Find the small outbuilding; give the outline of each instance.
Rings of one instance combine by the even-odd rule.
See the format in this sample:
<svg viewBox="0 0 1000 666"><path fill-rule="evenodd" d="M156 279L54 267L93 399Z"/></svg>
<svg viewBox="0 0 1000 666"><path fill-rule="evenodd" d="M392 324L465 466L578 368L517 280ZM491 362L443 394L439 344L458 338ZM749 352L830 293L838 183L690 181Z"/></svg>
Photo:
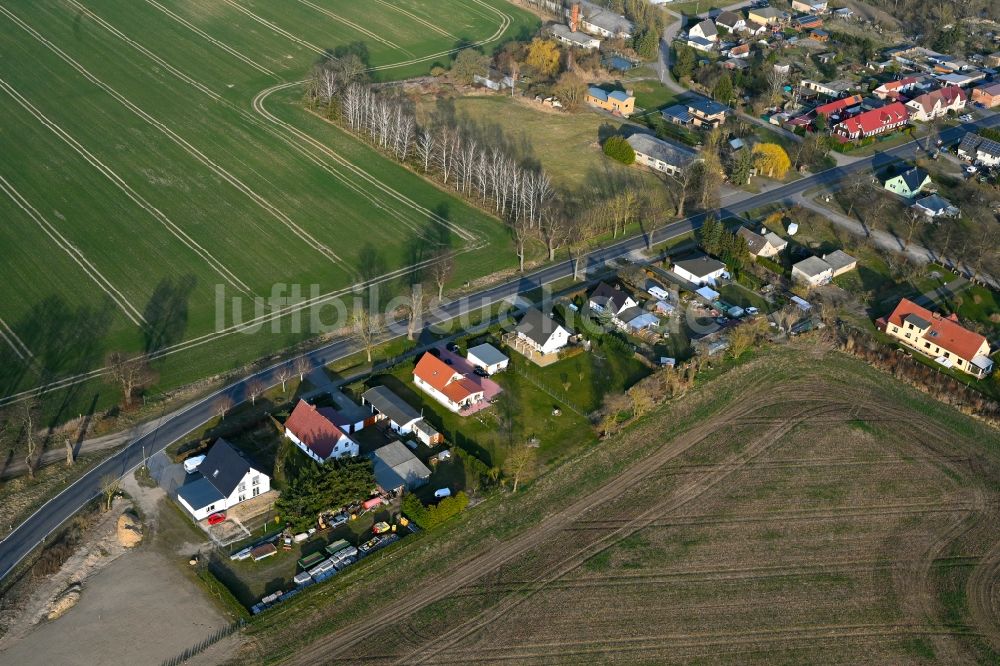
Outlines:
<svg viewBox="0 0 1000 666"><path fill-rule="evenodd" d="M431 475L431 471L404 445L398 440L377 449L370 456L374 465L374 474L377 486L385 492L396 492L412 490L426 484Z"/></svg>
<svg viewBox="0 0 1000 666"><path fill-rule="evenodd" d="M482 368L487 374L492 375L507 368L509 363L509 358L501 352L495 347L488 343L484 343L468 349L467 352L467 360L475 366Z"/></svg>

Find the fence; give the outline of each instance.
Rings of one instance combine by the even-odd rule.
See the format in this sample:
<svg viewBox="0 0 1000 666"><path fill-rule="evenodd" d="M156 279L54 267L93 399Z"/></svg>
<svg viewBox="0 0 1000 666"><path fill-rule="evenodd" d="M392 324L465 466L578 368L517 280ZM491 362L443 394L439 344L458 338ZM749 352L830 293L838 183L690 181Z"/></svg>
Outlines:
<svg viewBox="0 0 1000 666"><path fill-rule="evenodd" d="M163 661L161 666L177 666L186 662L192 658L203 652L213 645L225 638L241 630L246 624L245 620L241 619L225 627L221 628L199 643L187 649L178 655L169 659Z"/></svg>

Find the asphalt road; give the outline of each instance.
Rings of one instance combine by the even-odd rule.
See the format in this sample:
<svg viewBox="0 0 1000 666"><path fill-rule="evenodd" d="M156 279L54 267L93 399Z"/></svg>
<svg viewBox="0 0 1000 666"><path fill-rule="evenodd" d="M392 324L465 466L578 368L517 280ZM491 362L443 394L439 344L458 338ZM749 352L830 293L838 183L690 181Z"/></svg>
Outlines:
<svg viewBox="0 0 1000 666"><path fill-rule="evenodd" d="M236 404L246 400L246 388L249 380L260 380L270 387L279 383L276 371L293 363L293 359L275 365L236 382L189 406L162 423L159 428L137 439L62 491L11 532L0 544L0 579L6 576L19 562L89 501L100 495L103 478L124 476L140 464L145 456L150 456L216 415L214 405L220 396L229 396ZM913 141L846 165L835 167L723 207L723 216L740 214L768 204L786 202L796 194L818 186L832 184L854 173L872 167L878 168L896 160L912 157L921 149ZM573 262L566 260L479 292L471 297L449 303L428 319L428 325L442 322L573 275ZM595 251L588 256L587 265L591 268L644 249L647 244L646 234L639 234ZM354 339L341 339L305 354L314 365L326 365L360 350ZM705 216L701 214L677 221L652 231L654 243L661 243L699 228ZM947 129L940 134L946 144L957 142L965 131L1000 125L1000 114L992 114L977 123Z"/></svg>

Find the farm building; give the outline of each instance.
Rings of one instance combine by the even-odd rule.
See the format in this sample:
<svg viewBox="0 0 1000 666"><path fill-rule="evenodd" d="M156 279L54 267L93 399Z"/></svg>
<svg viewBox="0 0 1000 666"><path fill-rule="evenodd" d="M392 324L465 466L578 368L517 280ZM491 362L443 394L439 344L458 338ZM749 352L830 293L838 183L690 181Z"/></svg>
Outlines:
<svg viewBox="0 0 1000 666"><path fill-rule="evenodd" d="M374 474L377 486L384 492L391 493L412 490L426 484L431 474L430 470L408 449L401 442L397 440L375 450L370 456L374 465Z"/></svg>
<svg viewBox="0 0 1000 666"><path fill-rule="evenodd" d="M568 26L561 24L556 24L551 27L551 33L556 40L568 46L591 50L599 48L601 43L600 39L582 32L571 30Z"/></svg>
<svg viewBox="0 0 1000 666"><path fill-rule="evenodd" d="M833 269L827 262L820 258L815 256L811 256L794 264L792 268L792 276L793 280L800 281L810 286L818 286L829 283L833 277Z"/></svg>
<svg viewBox="0 0 1000 666"><path fill-rule="evenodd" d="M270 488L270 477L256 468L253 462L226 440L218 438L199 467L177 491L177 500L199 522L214 513L224 511L246 500L268 492Z"/></svg>

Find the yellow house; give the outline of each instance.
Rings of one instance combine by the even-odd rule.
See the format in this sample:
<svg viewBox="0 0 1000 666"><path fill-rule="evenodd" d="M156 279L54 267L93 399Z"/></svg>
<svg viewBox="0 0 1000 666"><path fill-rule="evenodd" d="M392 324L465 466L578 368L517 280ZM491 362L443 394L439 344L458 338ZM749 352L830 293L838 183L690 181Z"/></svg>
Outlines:
<svg viewBox="0 0 1000 666"><path fill-rule="evenodd" d="M593 86L588 88L585 101L592 106L611 112L626 118L630 116L634 111L635 97L627 92L617 91L607 92L600 88Z"/></svg>
<svg viewBox="0 0 1000 666"><path fill-rule="evenodd" d="M763 7L765 8L750 9L748 15L748 20L761 25L774 25L781 24L787 21L788 17L786 13L772 7Z"/></svg>
<svg viewBox="0 0 1000 666"><path fill-rule="evenodd" d="M905 346L932 358L945 367L952 367L979 378L985 377L993 368L989 344L985 337L961 326L954 315L946 317L928 310L904 298L899 303L887 319L879 323L888 335Z"/></svg>

